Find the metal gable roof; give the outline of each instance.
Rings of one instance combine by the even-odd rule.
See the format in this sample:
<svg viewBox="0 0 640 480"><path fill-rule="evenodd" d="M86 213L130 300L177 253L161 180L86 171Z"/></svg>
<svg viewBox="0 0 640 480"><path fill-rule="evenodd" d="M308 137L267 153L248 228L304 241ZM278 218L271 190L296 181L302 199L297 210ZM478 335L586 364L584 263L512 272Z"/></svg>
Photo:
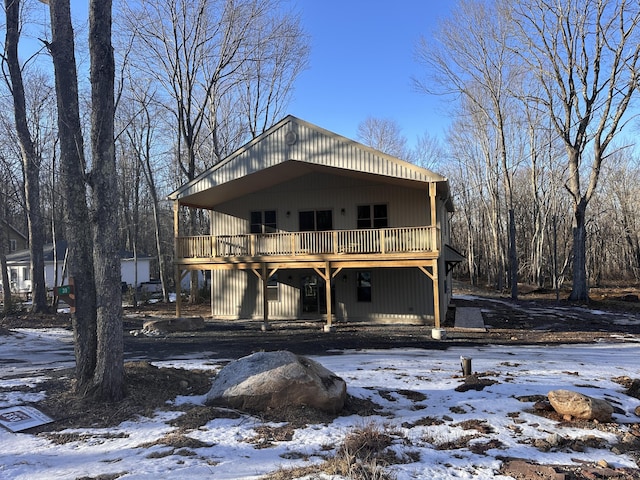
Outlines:
<svg viewBox="0 0 640 480"><path fill-rule="evenodd" d="M29 249L24 249L6 255L7 263L9 266L22 265L22 264L26 265L30 264L31 258ZM43 259L45 263L53 263L54 259L54 247L53 243L48 243L43 246ZM64 260L67 247L67 242L64 240L58 240L55 245L56 249L56 256L59 261L63 261ZM119 253L121 260L126 260L133 259L134 255L131 251L120 250ZM142 260L151 259L151 256L146 254L138 254L137 256L138 260Z"/></svg>
<svg viewBox="0 0 640 480"><path fill-rule="evenodd" d="M448 199L449 193L447 179L433 172L388 155L289 115L269 129L223 160L169 195L169 200L177 200L183 204L201 208L210 208L223 201L315 171L328 169L339 175L374 175L389 183L402 182L419 183L438 182L441 196Z"/></svg>

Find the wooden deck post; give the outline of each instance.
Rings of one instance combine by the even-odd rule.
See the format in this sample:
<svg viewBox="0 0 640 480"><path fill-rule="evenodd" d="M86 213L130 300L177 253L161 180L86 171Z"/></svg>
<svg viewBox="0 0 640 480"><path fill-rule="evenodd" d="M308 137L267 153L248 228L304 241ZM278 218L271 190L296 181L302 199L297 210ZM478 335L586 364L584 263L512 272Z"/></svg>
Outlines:
<svg viewBox="0 0 640 480"><path fill-rule="evenodd" d="M263 323L261 328L263 332L264 331L270 330L269 319L269 312L268 291L268 287L269 273L267 264L263 262L261 270L262 287L263 301Z"/></svg>
<svg viewBox="0 0 640 480"><path fill-rule="evenodd" d="M176 292L176 317L181 317L181 304L182 306L181 297L182 297L181 292L181 286L182 276L180 268L177 264L174 269L174 273Z"/></svg>
<svg viewBox="0 0 640 480"><path fill-rule="evenodd" d="M335 331L335 327L332 324L332 314L333 316L332 307L331 282L332 278L331 271L331 266L330 262L325 262L325 272L324 276L325 280L325 286L326 306L327 314L326 324L324 327L324 332L331 332Z"/></svg>
<svg viewBox="0 0 640 480"><path fill-rule="evenodd" d="M436 259L432 261L432 275L433 291L434 317L434 321L436 330L441 328L441 323L439 291L438 266L438 260Z"/></svg>

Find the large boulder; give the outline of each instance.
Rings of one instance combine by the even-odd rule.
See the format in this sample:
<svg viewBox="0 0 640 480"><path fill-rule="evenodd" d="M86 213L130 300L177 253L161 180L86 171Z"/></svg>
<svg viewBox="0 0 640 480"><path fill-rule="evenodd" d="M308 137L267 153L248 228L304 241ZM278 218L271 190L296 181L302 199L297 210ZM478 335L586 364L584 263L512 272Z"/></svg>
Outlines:
<svg viewBox="0 0 640 480"><path fill-rule="evenodd" d="M574 391L566 390L552 390L548 394L549 402L556 412L566 418L573 418L589 420L596 420L602 422L607 422L611 421L611 417L614 410L612 405L607 401L590 397Z"/></svg>
<svg viewBox="0 0 640 480"><path fill-rule="evenodd" d="M214 379L212 387L206 396L206 405L223 405L246 411L263 411L292 406L305 406L331 413L336 413L342 410L346 399L346 382L314 360L285 351L275 352L258 352L230 363L222 369Z"/></svg>

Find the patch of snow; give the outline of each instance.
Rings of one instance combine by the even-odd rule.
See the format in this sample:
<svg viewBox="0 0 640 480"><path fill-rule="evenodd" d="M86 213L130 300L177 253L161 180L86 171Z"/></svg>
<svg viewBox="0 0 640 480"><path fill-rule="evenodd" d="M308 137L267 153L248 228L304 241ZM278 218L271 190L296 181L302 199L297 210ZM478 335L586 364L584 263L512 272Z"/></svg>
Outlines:
<svg viewBox="0 0 640 480"><path fill-rule="evenodd" d="M352 429L374 424L401 437L393 447L400 453L410 451L419 453L419 461L388 467L398 480L467 478L472 479L506 479L496 473L502 463L497 457L517 457L548 464L568 464L584 461L604 460L613 466L636 467L634 460L626 455L614 455L609 448L587 449L583 452L558 449L543 453L532 445L530 439L544 439L556 434L568 439L593 436L613 444L616 436L605 431L569 427L531 413L533 403L517 400L520 396L545 395L552 389L567 388L612 402L621 413L614 413L614 420L622 424L640 421L634 412L640 401L625 394L623 387L611 380L619 376L637 377L638 343L612 344L605 343L584 345L451 347L445 350L405 349L343 351L341 355L310 357L346 380L350 396L372 400L383 408L379 414L365 417L354 415L338 418L327 424L313 424L296 430L291 441L279 441L264 449L254 444L257 428L266 425L261 419L248 415L233 419L218 418L185 435L211 445L191 449L196 455L186 456L172 453L171 447L152 443L177 429L169 425L181 412L163 412L123 423L113 428L82 428L58 432L79 435L77 440L59 445L45 436L0 430L0 478L31 480L121 474L120 479L257 479L280 468L318 463L337 448ZM46 371L74 363L71 333L66 330L23 330L4 338L0 355L0 388L7 390L23 384L36 387L46 376ZM460 356L472 358L472 370L498 382L479 391L458 392L454 389L462 383ZM154 363L159 366L210 370L213 376L227 360L187 355ZM468 444L498 440L502 446L478 455L468 448L442 449L436 448L474 434L480 435ZM0 405L9 406L37 402L43 394L13 390L2 393ZM204 395L176 397L172 405L203 405ZM465 428L463 421L483 421L493 432L482 434ZM440 425L423 421L428 417L441 421ZM327 475L313 478L339 479Z"/></svg>

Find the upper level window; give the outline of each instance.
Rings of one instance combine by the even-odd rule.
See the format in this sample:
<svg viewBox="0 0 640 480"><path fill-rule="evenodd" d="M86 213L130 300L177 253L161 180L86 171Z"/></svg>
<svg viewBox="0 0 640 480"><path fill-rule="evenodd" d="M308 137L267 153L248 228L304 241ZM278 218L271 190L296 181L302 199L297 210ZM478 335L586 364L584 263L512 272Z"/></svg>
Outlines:
<svg viewBox="0 0 640 480"><path fill-rule="evenodd" d="M16 251L17 249L17 241L14 239L10 239L9 242L9 251L12 252Z"/></svg>
<svg viewBox="0 0 640 480"><path fill-rule="evenodd" d="M387 204L379 204L377 205L361 205L357 207L357 229L383 228L388 227Z"/></svg>
<svg viewBox="0 0 640 480"><path fill-rule="evenodd" d="M266 210L264 211L252 211L250 214L250 233L258 234L263 233L271 233L275 232L277 228L276 221L276 210Z"/></svg>
<svg viewBox="0 0 640 480"><path fill-rule="evenodd" d="M313 210L309 211L299 211L299 231L327 231L333 229L332 218L332 210Z"/></svg>

